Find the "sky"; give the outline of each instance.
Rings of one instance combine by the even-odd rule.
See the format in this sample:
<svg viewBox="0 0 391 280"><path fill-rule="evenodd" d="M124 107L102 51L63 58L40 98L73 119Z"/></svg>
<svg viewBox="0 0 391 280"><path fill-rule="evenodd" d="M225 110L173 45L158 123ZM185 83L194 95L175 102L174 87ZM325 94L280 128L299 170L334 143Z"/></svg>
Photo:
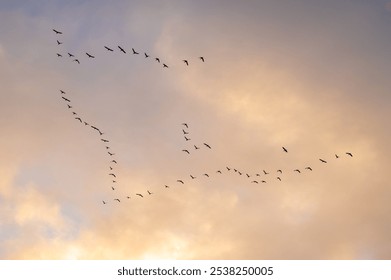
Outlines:
<svg viewBox="0 0 391 280"><path fill-rule="evenodd" d="M389 128L391 97L391 2L361 0L233 1L16 1L0 1L0 259L381 259L391 259L391 192L389 168L391 164L391 132Z"/></svg>

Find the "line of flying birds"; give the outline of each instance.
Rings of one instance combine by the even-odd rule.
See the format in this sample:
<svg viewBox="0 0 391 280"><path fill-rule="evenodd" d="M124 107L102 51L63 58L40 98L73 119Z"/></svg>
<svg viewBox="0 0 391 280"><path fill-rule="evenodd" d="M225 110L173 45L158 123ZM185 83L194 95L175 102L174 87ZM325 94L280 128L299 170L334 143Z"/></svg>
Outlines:
<svg viewBox="0 0 391 280"><path fill-rule="evenodd" d="M110 178L113 185L111 188L114 192L116 189L115 184L117 184L117 175L114 171L114 164L117 164L117 160L114 158L115 154L111 152L111 148L108 143L111 142L106 138L102 138L104 133L98 127L91 125L79 116L79 115L76 111L72 110L71 100L64 96L66 92L60 89L61 97L65 102L68 108L72 113L75 119L85 126L91 128L99 133L100 139L105 145L106 152L111 158L108 176L112 176ZM266 183L273 179L275 180L282 181L282 174L287 172L286 170L278 169L274 172L277 176L273 178L270 171L262 170L262 172L253 174L240 171L239 169L226 166L224 169L220 169L215 172L216 174L231 173L235 173L249 180L249 182L257 184L262 183ZM186 143L190 143L191 139L189 133L189 125L185 122L181 124L184 139ZM207 143L203 142L202 144L193 144L191 149L198 150L202 147L206 147L208 150L213 148ZM210 173L203 173L199 175L189 174L190 179L193 180L200 177L209 178L213 175ZM136 196L143 198L147 195L153 195L151 191L147 190L146 193L135 193ZM73 58L74 61L80 64L80 60L72 54L68 52L69 58ZM192 153L190 148L183 148L181 151L189 155ZM177 179L175 183L184 185L187 180L181 179ZM104 48L110 52L114 52L114 49L105 45ZM120 51L125 54L127 53L125 49L120 46L117 46ZM306 166L303 170L313 171L312 166ZM95 58L95 56L87 52L86 51L87 58ZM319 158L319 161L324 164L329 163L325 159ZM131 52L135 55L140 54L133 47ZM301 169L294 169L290 172L302 173ZM63 33L53 28L54 33L61 35ZM282 147L283 153L288 153L288 149L286 147ZM119 197L112 199L120 204L121 200ZM348 152L344 153L349 157L353 157L353 153ZM188 60L182 60L188 67L189 63ZM203 62L206 60L202 56L198 58ZM145 59L151 56L144 52ZM335 154L335 159L339 159L341 157L337 154ZM107 204L108 200L102 200L102 204ZM56 44L60 45L64 43L58 40ZM166 189L171 187L168 185L162 185ZM155 60L160 64L160 59L156 57ZM164 68L168 68L167 64L162 63ZM57 57L62 57L62 54L57 53ZM124 197L130 199L130 194ZM270 174L271 176L265 177Z"/></svg>
<svg viewBox="0 0 391 280"><path fill-rule="evenodd" d="M126 55L128 51L124 48L118 45L119 46L113 47L104 46L105 49L109 52L114 52L116 49ZM76 63L80 64L80 58L76 57L73 53L67 52L68 58L70 58ZM168 68L170 67L166 64L168 63L163 63L159 57L155 57L154 60L158 63L162 63L163 68ZM88 58L93 59L95 58L95 55L90 54L89 52L85 52L85 54ZM131 48L132 52L130 52L134 55L139 55L140 53L133 48ZM183 59L182 62L187 66L189 66L189 59ZM62 32L55 29L51 29L58 35L62 35ZM60 41L58 38L57 41L56 39L57 45L62 45L64 41ZM205 62L205 58L201 55L198 59L203 62ZM144 51L144 57L149 59L150 55L145 52ZM62 58L64 54L58 53L56 53L58 58Z"/></svg>

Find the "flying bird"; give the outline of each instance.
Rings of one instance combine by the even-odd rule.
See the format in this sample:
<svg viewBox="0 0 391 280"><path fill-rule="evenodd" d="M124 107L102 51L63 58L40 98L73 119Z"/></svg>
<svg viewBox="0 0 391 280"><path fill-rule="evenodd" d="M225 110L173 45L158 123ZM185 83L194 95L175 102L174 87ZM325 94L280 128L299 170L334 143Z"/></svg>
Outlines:
<svg viewBox="0 0 391 280"><path fill-rule="evenodd" d="M262 180L261 183L266 183L266 181Z"/></svg>
<svg viewBox="0 0 391 280"><path fill-rule="evenodd" d="M117 164L117 161L115 160L110 161Z"/></svg>
<svg viewBox="0 0 391 280"><path fill-rule="evenodd" d="M335 156L337 160L339 157L336 153Z"/></svg>
<svg viewBox="0 0 391 280"><path fill-rule="evenodd" d="M111 153L109 152L107 153L111 156L115 155L115 153Z"/></svg>
<svg viewBox="0 0 391 280"><path fill-rule="evenodd" d="M80 64L80 61L77 59L72 60L76 62L79 64Z"/></svg>
<svg viewBox="0 0 391 280"><path fill-rule="evenodd" d="M104 46L105 49L109 51L113 52L113 49L110 48L106 46Z"/></svg>
<svg viewBox="0 0 391 280"><path fill-rule="evenodd" d="M167 65L163 63L163 68L168 68L168 66Z"/></svg>
<svg viewBox="0 0 391 280"><path fill-rule="evenodd" d="M231 169L232 168L226 167L226 168L229 172Z"/></svg>
<svg viewBox="0 0 391 280"><path fill-rule="evenodd" d="M122 47L118 46L118 47L122 53L123 52L125 55L126 53L126 52Z"/></svg>
<svg viewBox="0 0 391 280"><path fill-rule="evenodd" d="M345 153L351 157L353 157L352 153L348 152Z"/></svg>
<svg viewBox="0 0 391 280"><path fill-rule="evenodd" d="M193 179L197 178L196 177L190 174L190 177Z"/></svg>
<svg viewBox="0 0 391 280"><path fill-rule="evenodd" d="M96 57L86 52L86 55L90 58L94 58Z"/></svg>
<svg viewBox="0 0 391 280"><path fill-rule="evenodd" d="M177 180L177 182L184 184L185 183L181 180Z"/></svg>
<svg viewBox="0 0 391 280"><path fill-rule="evenodd" d="M186 123L182 123L182 125L183 125L187 128L188 128L188 124Z"/></svg>
<svg viewBox="0 0 391 280"><path fill-rule="evenodd" d="M51 29L57 34L62 34L62 32L55 30L57 29Z"/></svg>
<svg viewBox="0 0 391 280"><path fill-rule="evenodd" d="M155 58L155 60L159 63L160 63L160 59L159 58Z"/></svg>
<svg viewBox="0 0 391 280"><path fill-rule="evenodd" d="M182 130L185 135L188 134L190 133L188 132L183 129Z"/></svg>
<svg viewBox="0 0 391 280"><path fill-rule="evenodd" d="M127 195L127 199L130 199L132 197L128 196Z"/></svg>
<svg viewBox="0 0 391 280"><path fill-rule="evenodd" d="M211 146L206 143L203 143L204 145L210 149L211 149Z"/></svg>
<svg viewBox="0 0 391 280"><path fill-rule="evenodd" d="M148 190L147 191L149 195L150 195L154 194Z"/></svg>
<svg viewBox="0 0 391 280"><path fill-rule="evenodd" d="M196 150L200 148L199 147L198 148L195 144L194 146Z"/></svg>
<svg viewBox="0 0 391 280"><path fill-rule="evenodd" d="M113 199L119 202L121 201L117 198L115 199Z"/></svg>
<svg viewBox="0 0 391 280"><path fill-rule="evenodd" d="M279 177L276 178L280 181L281 181L281 178Z"/></svg>
<svg viewBox="0 0 391 280"><path fill-rule="evenodd" d="M57 42L58 45L62 44L62 41L61 43L58 39Z"/></svg>
<svg viewBox="0 0 391 280"><path fill-rule="evenodd" d="M189 64L187 60L183 60L183 61L188 67Z"/></svg>
<svg viewBox="0 0 391 280"><path fill-rule="evenodd" d="M60 90L61 94L66 94L66 92L62 90Z"/></svg>
<svg viewBox="0 0 391 280"><path fill-rule="evenodd" d="M116 190L115 189L112 185L111 189L112 187L112 190Z"/></svg>
<svg viewBox="0 0 391 280"><path fill-rule="evenodd" d="M186 149L182 150L182 151L187 153L190 154L190 152Z"/></svg>
<svg viewBox="0 0 391 280"><path fill-rule="evenodd" d="M289 151L284 147L282 147L283 151L287 153Z"/></svg>
<svg viewBox="0 0 391 280"><path fill-rule="evenodd" d="M143 195L138 193L135 194L139 196L142 198L143 198Z"/></svg>
<svg viewBox="0 0 391 280"><path fill-rule="evenodd" d="M305 169L312 171L312 168L310 167L306 167Z"/></svg>
<svg viewBox="0 0 391 280"><path fill-rule="evenodd" d="M208 177L210 176L206 173L202 175L204 175L204 176Z"/></svg>
<svg viewBox="0 0 391 280"><path fill-rule="evenodd" d="M148 58L150 56L148 54L144 52L145 58Z"/></svg>
<svg viewBox="0 0 391 280"><path fill-rule="evenodd" d="M266 175L270 174L264 170L263 169L263 173Z"/></svg>
<svg viewBox="0 0 391 280"><path fill-rule="evenodd" d="M296 172L300 173L302 172L298 169L295 169L294 172Z"/></svg>
<svg viewBox="0 0 391 280"><path fill-rule="evenodd" d="M215 172L218 173L222 174L223 173L219 170Z"/></svg>
<svg viewBox="0 0 391 280"><path fill-rule="evenodd" d="M276 171L282 174L282 170L279 169L279 170Z"/></svg>
<svg viewBox="0 0 391 280"><path fill-rule="evenodd" d="M115 177L116 179L116 175L114 173L110 173L109 175Z"/></svg>
<svg viewBox="0 0 391 280"><path fill-rule="evenodd" d="M259 182L255 180L254 180L250 183L254 183L258 184Z"/></svg>
<svg viewBox="0 0 391 280"><path fill-rule="evenodd" d="M84 121L84 123L87 127L89 124L88 123Z"/></svg>
<svg viewBox="0 0 391 280"><path fill-rule="evenodd" d="M133 49L135 48L132 48L133 54L140 54Z"/></svg>
<svg viewBox="0 0 391 280"><path fill-rule="evenodd" d="M169 188L169 186L167 185L165 185L165 188Z"/></svg>
<svg viewBox="0 0 391 280"><path fill-rule="evenodd" d="M82 124L82 121L80 117L75 117L76 120L79 120Z"/></svg>
<svg viewBox="0 0 391 280"><path fill-rule="evenodd" d="M67 104L68 108L71 109L73 107L71 105Z"/></svg>
<svg viewBox="0 0 391 280"><path fill-rule="evenodd" d="M103 139L100 140L104 142L109 142L109 140Z"/></svg>
<svg viewBox="0 0 391 280"><path fill-rule="evenodd" d="M63 99L68 102L70 102L70 100L62 96L62 100Z"/></svg>
<svg viewBox="0 0 391 280"><path fill-rule="evenodd" d="M186 137L185 135L184 137L186 141L192 140L191 139Z"/></svg>
<svg viewBox="0 0 391 280"><path fill-rule="evenodd" d="M246 175L249 179L250 175L247 173L246 174Z"/></svg>
<svg viewBox="0 0 391 280"><path fill-rule="evenodd" d="M58 53L57 52L57 57L62 57L62 55Z"/></svg>
<svg viewBox="0 0 391 280"><path fill-rule="evenodd" d="M102 200L103 204L106 204L106 202Z"/></svg>
<svg viewBox="0 0 391 280"><path fill-rule="evenodd" d="M200 61L201 59L203 63L205 61L204 58L205 57L199 57Z"/></svg>
<svg viewBox="0 0 391 280"><path fill-rule="evenodd" d="M68 52L69 57L74 57L74 55Z"/></svg>
<svg viewBox="0 0 391 280"><path fill-rule="evenodd" d="M238 173L239 175L243 175L242 174L239 170Z"/></svg>
<svg viewBox="0 0 391 280"><path fill-rule="evenodd" d="M77 115L77 113L76 112L72 112L73 115Z"/></svg>
<svg viewBox="0 0 391 280"><path fill-rule="evenodd" d="M328 162L322 159L318 159L323 163L327 163Z"/></svg>

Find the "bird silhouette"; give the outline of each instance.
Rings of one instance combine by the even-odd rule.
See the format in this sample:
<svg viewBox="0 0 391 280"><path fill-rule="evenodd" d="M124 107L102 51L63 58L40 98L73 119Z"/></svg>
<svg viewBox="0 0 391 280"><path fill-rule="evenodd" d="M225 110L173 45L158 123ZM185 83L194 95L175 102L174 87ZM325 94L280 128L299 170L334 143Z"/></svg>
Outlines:
<svg viewBox="0 0 391 280"><path fill-rule="evenodd" d="M115 189L112 185L111 189L112 187L112 190L116 190Z"/></svg>
<svg viewBox="0 0 391 280"><path fill-rule="evenodd" d="M72 60L76 62L79 64L80 64L80 61L77 59Z"/></svg>
<svg viewBox="0 0 391 280"><path fill-rule="evenodd" d="M310 167L306 167L305 169L312 171L312 168Z"/></svg>
<svg viewBox="0 0 391 280"><path fill-rule="evenodd" d="M202 175L204 175L204 176L208 177L210 176L206 173Z"/></svg>
<svg viewBox="0 0 391 280"><path fill-rule="evenodd" d="M116 177L116 175L114 173L110 173L109 175L114 177L115 179Z"/></svg>
<svg viewBox="0 0 391 280"><path fill-rule="evenodd" d="M80 117L75 117L76 120L79 120L82 124L82 121Z"/></svg>
<svg viewBox="0 0 391 280"><path fill-rule="evenodd" d="M191 139L186 137L185 135L184 137L186 141L192 140Z"/></svg>
<svg viewBox="0 0 391 280"><path fill-rule="evenodd" d="M318 159L323 163L327 163L328 162L322 159Z"/></svg>
<svg viewBox="0 0 391 280"><path fill-rule="evenodd" d="M222 174L222 171L221 170L217 170L216 173L218 173Z"/></svg>
<svg viewBox="0 0 391 280"><path fill-rule="evenodd" d="M238 173L239 175L243 175L242 174L239 170Z"/></svg>
<svg viewBox="0 0 391 280"><path fill-rule="evenodd" d="M335 156L337 160L339 157L336 153Z"/></svg>
<svg viewBox="0 0 391 280"><path fill-rule="evenodd" d="M71 105L67 104L68 108L71 109L73 107Z"/></svg>
<svg viewBox="0 0 391 280"><path fill-rule="evenodd" d="M185 183L181 180L177 180L177 182L184 184Z"/></svg>
<svg viewBox="0 0 391 280"><path fill-rule="evenodd" d="M66 94L66 92L62 90L60 90L61 94Z"/></svg>
<svg viewBox="0 0 391 280"><path fill-rule="evenodd" d="M190 133L188 132L183 129L182 130L185 135L188 134Z"/></svg>
<svg viewBox="0 0 391 280"><path fill-rule="evenodd" d="M70 100L62 96L62 100L63 99L68 102L70 102Z"/></svg>
<svg viewBox="0 0 391 280"><path fill-rule="evenodd" d="M251 182L251 183L255 183L258 184L259 182L255 180L254 180L252 181Z"/></svg>
<svg viewBox="0 0 391 280"><path fill-rule="evenodd" d="M300 173L302 172L298 169L295 169L294 172L296 172Z"/></svg>
<svg viewBox="0 0 391 280"><path fill-rule="evenodd" d="M90 58L94 58L96 57L86 52L86 55Z"/></svg>
<svg viewBox="0 0 391 280"><path fill-rule="evenodd" d="M261 183L266 183L266 181L264 180L262 180Z"/></svg>
<svg viewBox="0 0 391 280"><path fill-rule="evenodd" d="M118 46L118 47L122 53L123 52L125 55L126 53L126 52L122 47Z"/></svg>
<svg viewBox="0 0 391 280"><path fill-rule="evenodd" d="M134 50L134 48L132 48L133 55L134 54L140 54Z"/></svg>
<svg viewBox="0 0 391 280"><path fill-rule="evenodd" d="M270 174L264 170L263 169L263 173L266 175Z"/></svg>
<svg viewBox="0 0 391 280"><path fill-rule="evenodd" d="M167 65L163 63L163 68L168 68L168 66Z"/></svg>
<svg viewBox="0 0 391 280"><path fill-rule="evenodd" d="M103 204L105 204L107 203L103 200L102 199Z"/></svg>
<svg viewBox="0 0 391 280"><path fill-rule="evenodd" d="M68 56L70 57L74 57L74 55L68 52Z"/></svg>
<svg viewBox="0 0 391 280"><path fill-rule="evenodd" d="M187 60L183 60L183 61L188 67L189 64Z"/></svg>
<svg viewBox="0 0 391 280"><path fill-rule="evenodd" d="M109 142L109 140L103 139L100 140L104 142Z"/></svg>
<svg viewBox="0 0 391 280"><path fill-rule="evenodd" d="M256 173L256 176L260 177L260 174L258 173Z"/></svg>
<svg viewBox="0 0 391 280"><path fill-rule="evenodd" d="M167 185L165 185L165 188L169 188L169 186Z"/></svg>
<svg viewBox="0 0 391 280"><path fill-rule="evenodd" d="M147 191L149 195L150 195L154 194L148 190Z"/></svg>
<svg viewBox="0 0 391 280"><path fill-rule="evenodd" d="M182 123L182 125L186 127L187 128L188 128L188 124L186 123Z"/></svg>
<svg viewBox="0 0 391 280"><path fill-rule="evenodd" d="M287 153L289 151L284 147L282 147L283 151Z"/></svg>
<svg viewBox="0 0 391 280"><path fill-rule="evenodd" d="M135 194L139 196L142 198L143 198L143 195L138 193Z"/></svg>
<svg viewBox="0 0 391 280"><path fill-rule="evenodd" d="M246 174L246 175L249 179L250 175L247 173Z"/></svg>
<svg viewBox="0 0 391 280"><path fill-rule="evenodd" d="M205 62L204 57L199 57L200 60L202 60L202 62Z"/></svg>
<svg viewBox="0 0 391 280"><path fill-rule="evenodd" d="M352 153L348 152L345 153L351 157L353 157Z"/></svg>
<svg viewBox="0 0 391 280"><path fill-rule="evenodd" d="M211 146L206 143L203 143L204 145L210 149L211 149Z"/></svg>
<svg viewBox="0 0 391 280"><path fill-rule="evenodd" d="M231 169L232 168L226 167L226 168L229 172Z"/></svg>
<svg viewBox="0 0 391 280"><path fill-rule="evenodd" d="M77 113L76 112L72 112L73 115L77 115Z"/></svg>
<svg viewBox="0 0 391 280"><path fill-rule="evenodd" d="M113 183L118 183L114 180L112 180Z"/></svg>
<svg viewBox="0 0 391 280"><path fill-rule="evenodd" d="M119 202L121 201L117 198L115 199L113 199Z"/></svg>
<svg viewBox="0 0 391 280"><path fill-rule="evenodd" d="M279 169L279 170L276 171L282 174L282 170Z"/></svg>
<svg viewBox="0 0 391 280"><path fill-rule="evenodd" d="M144 52L145 58L148 58L150 56L148 54Z"/></svg>
<svg viewBox="0 0 391 280"><path fill-rule="evenodd" d="M280 181L281 181L281 178L279 177L276 178Z"/></svg>
<svg viewBox="0 0 391 280"><path fill-rule="evenodd" d="M159 63L160 63L160 59L159 58L155 58L155 60Z"/></svg>
<svg viewBox="0 0 391 280"><path fill-rule="evenodd" d="M57 57L62 57L62 55L58 53L57 52Z"/></svg>
<svg viewBox="0 0 391 280"><path fill-rule="evenodd" d="M109 152L107 153L111 156L115 155L115 153L111 153Z"/></svg>
<svg viewBox="0 0 391 280"><path fill-rule="evenodd" d="M188 153L186 154L190 154L190 153L187 149L183 149L182 151Z"/></svg>
<svg viewBox="0 0 391 280"><path fill-rule="evenodd" d="M110 161L117 164L117 161L115 160Z"/></svg>
<svg viewBox="0 0 391 280"><path fill-rule="evenodd" d="M104 46L105 49L109 51L113 52L113 49L110 48L106 46Z"/></svg>
<svg viewBox="0 0 391 280"><path fill-rule="evenodd" d="M191 179L195 179L196 177L190 174Z"/></svg>
<svg viewBox="0 0 391 280"><path fill-rule="evenodd" d="M128 196L127 195L127 199L130 199L132 197Z"/></svg>
<svg viewBox="0 0 391 280"><path fill-rule="evenodd" d="M113 167L109 166L109 169L112 170L113 170Z"/></svg>
<svg viewBox="0 0 391 280"><path fill-rule="evenodd" d="M196 150L199 149L201 149L195 145L194 146Z"/></svg>
<svg viewBox="0 0 391 280"><path fill-rule="evenodd" d="M51 29L57 34L62 34L62 32L55 30L57 29Z"/></svg>
<svg viewBox="0 0 391 280"><path fill-rule="evenodd" d="M62 41L61 43L58 39L57 42L58 45L62 44Z"/></svg>
<svg viewBox="0 0 391 280"><path fill-rule="evenodd" d="M88 123L84 121L84 123L87 127L89 124Z"/></svg>

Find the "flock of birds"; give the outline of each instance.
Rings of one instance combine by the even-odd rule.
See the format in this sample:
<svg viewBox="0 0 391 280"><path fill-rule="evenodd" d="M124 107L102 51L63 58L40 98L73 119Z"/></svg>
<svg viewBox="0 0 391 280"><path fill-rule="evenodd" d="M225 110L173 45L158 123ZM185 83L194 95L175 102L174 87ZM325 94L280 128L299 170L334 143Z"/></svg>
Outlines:
<svg viewBox="0 0 391 280"><path fill-rule="evenodd" d="M58 52L56 53L57 57L62 58L66 56L71 59L74 63L80 64L81 58L70 52L66 52L66 54L65 54ZM126 50L125 49L125 48L118 45L115 47L102 46L109 52L113 52L116 50L123 53L124 54L126 54L130 51ZM163 68L169 68L169 67L166 62L165 64L159 57L154 57L155 61L163 66ZM86 57L89 59L94 59L95 57L96 56L88 52L85 52ZM141 53L133 48L131 48L131 54L135 55L139 55ZM181 61L185 64L183 65L189 66L189 59L184 59ZM62 42L60 38L56 40L58 46L63 45L63 40ZM62 35L62 32L55 29L51 29L58 35ZM151 55L145 52L143 52L145 58L151 58ZM197 58L202 62L206 62L203 56L201 56Z"/></svg>
<svg viewBox="0 0 391 280"><path fill-rule="evenodd" d="M279 169L272 171L264 169L257 173L246 172L226 165L225 167L214 171L213 173L189 174L188 180L193 180L200 178L210 178L214 175L220 176L225 173L230 173L245 177L249 183L256 184L260 183L265 184L272 181L283 181L283 175L289 172L293 172L299 174L303 172L313 172L313 166L305 166L301 169L298 168L290 170L285 170ZM104 133L101 129L87 121L75 110L71 101L64 90L60 90L61 97L67 106L73 117L77 121L82 125L91 129L96 132L99 137L98 139L104 144L104 149L109 157L107 177L108 175L111 182L110 190L117 191L118 181L118 177L116 172L115 172L118 162L110 145L110 140L104 137ZM205 149L212 150L212 146L205 142L201 143L193 143L190 134L190 127L188 123L184 122L180 124L185 142L189 145L180 151L190 156L193 153L201 149ZM146 192L140 193L128 194L123 198L127 199L131 199L133 195L141 198L155 194L149 190L144 191ZM183 185L188 181L185 179L181 178L176 180L175 184ZM123 196L117 196L112 200L118 203L122 202ZM80 63L80 60L70 53L68 53L68 56L78 63ZM319 157L320 164L327 164L329 161ZM114 52L113 48L105 46L104 47L107 51ZM95 56L87 52L86 51L87 58L95 58ZM286 147L282 147L282 153L288 153L288 149ZM345 155L349 157L353 157L352 152L345 152ZM126 50L119 46L118 49L126 55ZM61 35L63 32L53 29L56 34ZM108 204L110 200L102 200L102 204ZM132 48L132 53L136 55L140 54ZM333 158L339 159L341 155L335 154ZM170 185L162 185L162 187L166 189L170 188ZM182 60L188 67L189 63L188 60ZM57 39L57 44L60 45L64 43ZM203 62L205 61L204 57L198 57ZM149 57L148 53L144 53L145 58ZM164 69L169 67L163 62ZM57 53L57 57L62 57L62 54ZM160 59L156 57L155 60L160 63Z"/></svg>

